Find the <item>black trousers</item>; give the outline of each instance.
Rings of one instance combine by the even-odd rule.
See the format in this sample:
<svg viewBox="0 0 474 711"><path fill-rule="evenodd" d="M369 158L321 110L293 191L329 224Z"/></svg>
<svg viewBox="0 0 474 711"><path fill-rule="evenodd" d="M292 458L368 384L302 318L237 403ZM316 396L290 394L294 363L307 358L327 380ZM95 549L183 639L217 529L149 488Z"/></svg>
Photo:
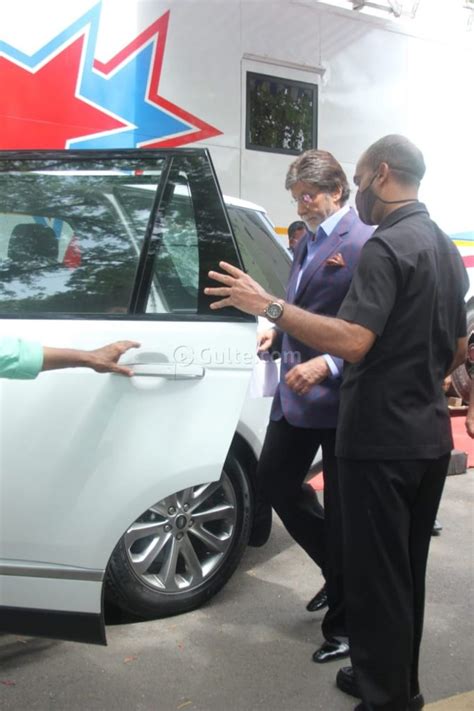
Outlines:
<svg viewBox="0 0 474 711"><path fill-rule="evenodd" d="M328 639L335 636L347 637L342 572L342 529L337 470L337 460L335 456L335 429L307 429L293 426L284 419L269 422L257 472L261 496L268 501L279 516L288 532L322 570L327 586L329 608L322 625L323 634ZM313 493L309 493L303 483L316 452L322 446L324 477L324 511Z"/></svg>
<svg viewBox="0 0 474 711"><path fill-rule="evenodd" d="M448 454L436 460L380 461L339 459L339 475L343 519L344 573L347 618L352 663L367 711L406 711L409 698L419 692L418 667L423 624L426 568L432 529L442 492L449 462Z"/></svg>

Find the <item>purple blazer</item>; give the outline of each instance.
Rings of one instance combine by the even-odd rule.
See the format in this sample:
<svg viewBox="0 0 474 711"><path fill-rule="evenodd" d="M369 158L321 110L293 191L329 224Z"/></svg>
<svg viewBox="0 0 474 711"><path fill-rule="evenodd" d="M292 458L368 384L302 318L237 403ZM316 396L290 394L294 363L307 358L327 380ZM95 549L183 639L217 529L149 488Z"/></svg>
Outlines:
<svg viewBox="0 0 474 711"><path fill-rule="evenodd" d="M351 208L326 238L312 261L306 268L298 288L295 292L300 267L306 255L309 236L304 236L297 246L287 288L287 301L313 313L335 317L348 290L363 246L372 234L374 228L366 225L360 220L355 211ZM273 401L270 420L279 420L284 416L289 423L295 426L305 428L335 428L337 422L341 377L329 376L325 381L314 387L305 395L298 395L285 384L285 374L296 364L292 359L291 354L297 352L301 355L300 363L322 354L286 334L282 334L280 350L282 355L280 381ZM331 266L326 263L329 258L339 252L342 256L345 266ZM344 360L333 357L341 373Z"/></svg>

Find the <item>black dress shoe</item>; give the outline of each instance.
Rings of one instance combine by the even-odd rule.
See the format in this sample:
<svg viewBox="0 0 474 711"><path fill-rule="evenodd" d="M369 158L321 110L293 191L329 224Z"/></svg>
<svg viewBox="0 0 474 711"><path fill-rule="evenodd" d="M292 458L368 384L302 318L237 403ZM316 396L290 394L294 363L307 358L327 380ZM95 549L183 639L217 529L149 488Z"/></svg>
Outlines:
<svg viewBox="0 0 474 711"><path fill-rule="evenodd" d="M325 663L348 657L350 652L349 644L346 642L339 641L335 639L326 640L320 648L315 651L312 657L313 661L317 663Z"/></svg>
<svg viewBox="0 0 474 711"><path fill-rule="evenodd" d="M357 698L361 698L360 692L357 683L352 666L345 666L340 669L337 673L336 678L336 685L340 690L349 695L353 696Z"/></svg>
<svg viewBox="0 0 474 711"><path fill-rule="evenodd" d="M360 691L352 667L349 666L340 668L336 676L336 686L345 693L357 698L361 697ZM424 696L420 693L411 698L408 705L408 711L420 711L424 706ZM354 711L362 711L366 708L363 704L359 704Z"/></svg>
<svg viewBox="0 0 474 711"><path fill-rule="evenodd" d="M310 612L318 611L328 606L328 600L326 586L325 584L314 597L307 603L306 609Z"/></svg>

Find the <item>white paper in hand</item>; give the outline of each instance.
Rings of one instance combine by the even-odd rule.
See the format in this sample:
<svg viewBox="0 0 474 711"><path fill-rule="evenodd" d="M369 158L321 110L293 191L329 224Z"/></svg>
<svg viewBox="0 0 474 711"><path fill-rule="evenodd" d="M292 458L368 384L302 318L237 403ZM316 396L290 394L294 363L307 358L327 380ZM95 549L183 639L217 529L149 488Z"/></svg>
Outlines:
<svg viewBox="0 0 474 711"><path fill-rule="evenodd" d="M280 360L275 361L267 355L263 358L257 358L255 363L250 382L248 395L252 398L265 397L273 397L275 393L279 380L280 370Z"/></svg>

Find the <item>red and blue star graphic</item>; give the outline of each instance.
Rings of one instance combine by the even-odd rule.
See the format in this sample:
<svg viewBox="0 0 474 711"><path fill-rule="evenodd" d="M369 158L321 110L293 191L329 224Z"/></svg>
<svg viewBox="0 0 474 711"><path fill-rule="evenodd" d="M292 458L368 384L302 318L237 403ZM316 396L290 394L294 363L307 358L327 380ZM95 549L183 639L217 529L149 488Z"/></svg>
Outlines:
<svg viewBox="0 0 474 711"><path fill-rule="evenodd" d="M100 13L100 3L30 57L7 43L0 41L0 149L122 148L145 147L150 148L179 146L220 135L221 131L160 96L159 88L169 20L169 10L104 65L94 58Z"/></svg>

